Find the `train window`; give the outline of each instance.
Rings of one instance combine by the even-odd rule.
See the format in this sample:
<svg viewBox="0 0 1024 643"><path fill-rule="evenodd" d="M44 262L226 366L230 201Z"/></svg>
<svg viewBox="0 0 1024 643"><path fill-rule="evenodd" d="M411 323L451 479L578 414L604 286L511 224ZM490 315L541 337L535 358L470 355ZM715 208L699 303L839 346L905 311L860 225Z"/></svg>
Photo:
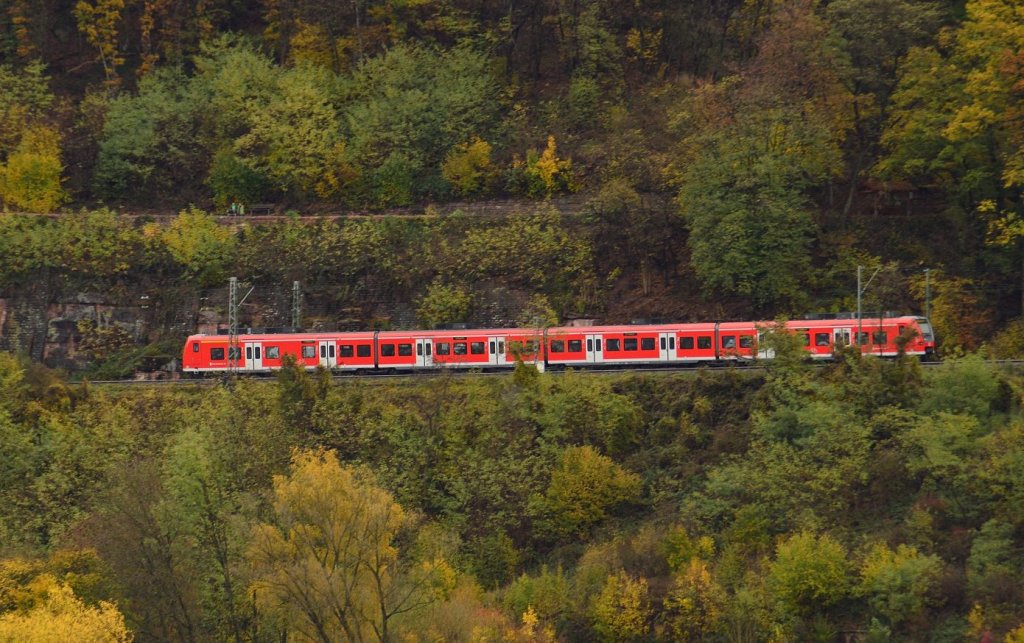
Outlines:
<svg viewBox="0 0 1024 643"><path fill-rule="evenodd" d="M727 349L733 349L737 346L735 344L736 340L735 336L730 335L726 336L721 336L721 344L722 348Z"/></svg>
<svg viewBox="0 0 1024 643"><path fill-rule="evenodd" d="M701 336L697 338L697 349L712 349L712 338L709 336Z"/></svg>
<svg viewBox="0 0 1024 643"><path fill-rule="evenodd" d="M807 333L802 333L800 335L803 346L808 347L810 346L810 335Z"/></svg>
<svg viewBox="0 0 1024 643"><path fill-rule="evenodd" d="M247 345L246 350L246 359L249 360L253 358L253 354L252 347Z"/></svg>
<svg viewBox="0 0 1024 643"><path fill-rule="evenodd" d="M421 343L417 343L416 350L417 348L417 355L422 357L423 353L423 346Z"/></svg>
<svg viewBox="0 0 1024 643"><path fill-rule="evenodd" d="M499 341L498 344L498 353L500 354L504 354L505 350L505 345L504 341Z"/></svg>
<svg viewBox="0 0 1024 643"><path fill-rule="evenodd" d="M356 348L356 353L357 357L370 357L372 353L371 346L369 345L358 345Z"/></svg>
<svg viewBox="0 0 1024 643"><path fill-rule="evenodd" d="M594 350L593 345L593 339L587 339L587 348L588 352L589 352Z"/></svg>
<svg viewBox="0 0 1024 643"><path fill-rule="evenodd" d="M642 338L640 343L642 350L655 350L656 343L654 338Z"/></svg>
<svg viewBox="0 0 1024 643"><path fill-rule="evenodd" d="M328 356L331 358L335 358L335 351L336 347L335 344L330 344L328 347ZM257 357L259 357L259 349L257 349Z"/></svg>
<svg viewBox="0 0 1024 643"><path fill-rule="evenodd" d="M471 342L470 346L470 350L471 354L478 355L485 354L485 342Z"/></svg>
<svg viewBox="0 0 1024 643"><path fill-rule="evenodd" d="M887 335L888 335L886 331L875 331L872 335L874 345L884 345L888 343L887 339Z"/></svg>
<svg viewBox="0 0 1024 643"><path fill-rule="evenodd" d="M620 340L616 338L608 338L606 341L606 352L616 352L620 350Z"/></svg>
<svg viewBox="0 0 1024 643"><path fill-rule="evenodd" d="M237 360L241 359L241 347L236 346L234 347L229 347L228 352L228 360Z"/></svg>
<svg viewBox="0 0 1024 643"><path fill-rule="evenodd" d="M667 346L666 339L665 337L661 337L660 340L660 348L661 350L665 350Z"/></svg>
<svg viewBox="0 0 1024 643"><path fill-rule="evenodd" d="M320 345L320 358L322 359L326 359L327 355L326 350L326 346L327 345L324 344Z"/></svg>
<svg viewBox="0 0 1024 643"><path fill-rule="evenodd" d="M347 344L343 344L339 346L339 351L340 357L345 358L350 358L354 356L354 349L353 345Z"/></svg>
<svg viewBox="0 0 1024 643"><path fill-rule="evenodd" d="M380 355L383 357L393 357L395 354L395 344L380 344Z"/></svg>
<svg viewBox="0 0 1024 643"><path fill-rule="evenodd" d="M432 350L432 344L428 342L425 345L426 351L426 355L430 357Z"/></svg>
<svg viewBox="0 0 1024 643"><path fill-rule="evenodd" d="M316 358L316 347L313 345L302 345L302 357L305 359Z"/></svg>
<svg viewBox="0 0 1024 643"><path fill-rule="evenodd" d="M254 350L256 360L260 360L261 358L261 349L258 345Z"/></svg>
<svg viewBox="0 0 1024 643"><path fill-rule="evenodd" d="M436 347L436 355L449 355L451 349L449 343L445 342L440 342L435 345Z"/></svg>
<svg viewBox="0 0 1024 643"><path fill-rule="evenodd" d="M550 353L561 353L565 352L565 344L564 340L550 340Z"/></svg>
<svg viewBox="0 0 1024 643"><path fill-rule="evenodd" d="M514 355L522 353L524 348L522 342L516 341L509 341L509 353Z"/></svg>
<svg viewBox="0 0 1024 643"><path fill-rule="evenodd" d="M276 346L267 346L265 355L267 359L280 359L280 347Z"/></svg>
<svg viewBox="0 0 1024 643"><path fill-rule="evenodd" d="M458 355L465 355L467 352L467 342L454 342L453 347L453 354Z"/></svg>
<svg viewBox="0 0 1024 643"><path fill-rule="evenodd" d="M672 336L669 339L669 349L671 350L675 350L675 338L676 337Z"/></svg>
<svg viewBox="0 0 1024 643"><path fill-rule="evenodd" d="M577 352L582 352L582 340L568 340L568 351L576 353Z"/></svg>
<svg viewBox="0 0 1024 643"><path fill-rule="evenodd" d="M537 354L540 348L540 344L539 340L527 340L524 345L524 351L528 354Z"/></svg>
<svg viewBox="0 0 1024 643"><path fill-rule="evenodd" d="M679 345L680 349L686 350L690 350L694 348L694 337L679 337Z"/></svg>
<svg viewBox="0 0 1024 643"><path fill-rule="evenodd" d="M496 355L496 344L493 340L489 342L489 346L490 354L494 355L495 353Z"/></svg>
<svg viewBox="0 0 1024 643"><path fill-rule="evenodd" d="M398 344L398 352L399 356L412 356L412 344Z"/></svg>
<svg viewBox="0 0 1024 643"><path fill-rule="evenodd" d="M869 332L860 332L855 334L859 337L857 341L858 345L868 345L868 340Z"/></svg>
<svg viewBox="0 0 1024 643"><path fill-rule="evenodd" d="M199 352L199 343L197 342L193 342L192 345L192 352L197 353Z"/></svg>
<svg viewBox="0 0 1024 643"><path fill-rule="evenodd" d="M598 338L595 343L595 347L597 352L601 352L602 350L602 339Z"/></svg>
<svg viewBox="0 0 1024 643"><path fill-rule="evenodd" d="M623 351L636 351L638 346L637 338L624 338L623 343Z"/></svg>
<svg viewBox="0 0 1024 643"><path fill-rule="evenodd" d="M740 348L753 348L753 336L749 335L740 335Z"/></svg>
<svg viewBox="0 0 1024 643"><path fill-rule="evenodd" d="M826 332L824 333L815 333L815 346L830 346L830 334Z"/></svg>
<svg viewBox="0 0 1024 643"><path fill-rule="evenodd" d="M210 348L210 360L223 360L225 355L225 349L220 347L215 348Z"/></svg>

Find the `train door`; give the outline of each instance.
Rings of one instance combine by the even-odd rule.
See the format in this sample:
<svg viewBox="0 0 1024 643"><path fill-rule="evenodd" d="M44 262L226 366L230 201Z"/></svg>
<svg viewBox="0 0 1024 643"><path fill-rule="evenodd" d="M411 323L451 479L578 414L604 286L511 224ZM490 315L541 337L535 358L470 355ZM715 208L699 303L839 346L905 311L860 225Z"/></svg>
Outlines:
<svg viewBox="0 0 1024 643"><path fill-rule="evenodd" d="M319 348L320 366L330 369L337 366L336 346L334 341L321 340L318 342Z"/></svg>
<svg viewBox="0 0 1024 643"><path fill-rule="evenodd" d="M775 355L775 350L767 347L765 340L765 332L759 331L757 335L757 356L761 359L773 359Z"/></svg>
<svg viewBox="0 0 1024 643"><path fill-rule="evenodd" d="M433 367L432 343L432 339L416 339L416 362L418 367Z"/></svg>
<svg viewBox="0 0 1024 643"><path fill-rule="evenodd" d="M252 371L262 370L263 366L262 361L262 348L259 343L251 342L244 342L245 362L245 370Z"/></svg>
<svg viewBox="0 0 1024 643"><path fill-rule="evenodd" d="M493 336L488 338L487 342L488 360L488 364L492 366L497 366L503 362L504 353L499 353L499 346L504 350L504 338Z"/></svg>
<svg viewBox="0 0 1024 643"><path fill-rule="evenodd" d="M659 359L664 362L675 361L676 357L676 352L675 348L676 338L674 333L666 332L661 332L659 335Z"/></svg>
<svg viewBox="0 0 1024 643"><path fill-rule="evenodd" d="M603 363L602 340L602 335L586 335L586 343L587 363Z"/></svg>
<svg viewBox="0 0 1024 643"><path fill-rule="evenodd" d="M837 350L841 347L845 347L851 344L851 328L836 328L834 331L834 350Z"/></svg>

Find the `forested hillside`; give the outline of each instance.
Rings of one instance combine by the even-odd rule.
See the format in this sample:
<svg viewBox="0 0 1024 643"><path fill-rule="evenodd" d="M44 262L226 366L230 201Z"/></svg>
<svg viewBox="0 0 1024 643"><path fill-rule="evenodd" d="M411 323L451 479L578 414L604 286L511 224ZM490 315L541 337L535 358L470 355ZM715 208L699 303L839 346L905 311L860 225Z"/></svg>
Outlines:
<svg viewBox="0 0 1024 643"><path fill-rule="evenodd" d="M176 389L115 391L67 384L51 372L0 355L0 538L0 639L107 640L207 640L620 641L1002 640L1019 641L1024 629L1022 570L1022 378L968 357L923 372L914 360L883 361L849 354L822 371L801 361L799 348L786 336L775 338L780 357L763 373L722 369L696 375L541 375L528 366L500 378L435 376L385 384L353 380L339 385L315 375L287 369L276 380ZM44 638L60 624L65 638Z"/></svg>
<svg viewBox="0 0 1024 643"><path fill-rule="evenodd" d="M1017 367L985 360L1024 356L1024 10L1020 0L345 0L0 0L0 515L0 641L467 641L1024 641L1024 378ZM856 308L858 267L864 268L863 309L931 314L943 362L926 368L912 358L876 359L842 347L830 364L807 364L798 335L766 331L775 358L758 369L708 368L689 374L539 373L530 365L493 378L434 373L417 378L332 381L328 372L286 367L269 377L146 389L88 383L173 366L185 335L224 326L229 276L253 288L240 315L243 326L290 326L293 282L299 283L303 327L322 330L425 328L448 322L545 327L584 317L618 324L639 317L694 321L773 319Z"/></svg>
<svg viewBox="0 0 1024 643"><path fill-rule="evenodd" d="M599 276L598 286L651 295L652 284L664 284L671 303L649 301L640 311L678 317L679 310L714 301L721 317L849 309L856 265L883 269L870 306L923 310L926 267L937 293L948 293L941 338L972 348L1021 311L1024 245L1020 214L1024 164L1022 8L1014 0L895 0L647 2L526 2L265 0L259 3L169 0L8 1L0 21L0 195L7 209L40 212L109 206L129 212L178 212L192 206L220 214L233 204L271 204L278 212L338 212L496 198L535 200L579 190L586 198L584 237L598 223L616 243L599 248L588 268ZM271 268L294 272L304 257L273 256ZM471 274L436 275L444 288L474 283ZM555 307L561 317L595 312Z"/></svg>

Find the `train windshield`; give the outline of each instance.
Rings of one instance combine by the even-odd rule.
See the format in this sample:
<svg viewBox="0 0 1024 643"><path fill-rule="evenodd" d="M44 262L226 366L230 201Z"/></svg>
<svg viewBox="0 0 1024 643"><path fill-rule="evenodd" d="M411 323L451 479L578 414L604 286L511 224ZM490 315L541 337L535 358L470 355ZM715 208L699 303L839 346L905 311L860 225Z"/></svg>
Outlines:
<svg viewBox="0 0 1024 643"><path fill-rule="evenodd" d="M926 318L920 318L917 320L921 331L922 339L927 342L934 341L933 335L932 328L929 322Z"/></svg>

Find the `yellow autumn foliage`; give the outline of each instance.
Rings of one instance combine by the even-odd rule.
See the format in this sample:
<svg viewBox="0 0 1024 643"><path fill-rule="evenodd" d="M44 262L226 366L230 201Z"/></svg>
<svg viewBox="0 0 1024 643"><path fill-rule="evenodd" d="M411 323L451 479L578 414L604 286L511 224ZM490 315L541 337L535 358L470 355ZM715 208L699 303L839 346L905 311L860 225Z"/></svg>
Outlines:
<svg viewBox="0 0 1024 643"><path fill-rule="evenodd" d="M7 613L0 616L0 641L17 641L25 643L111 643L132 641L132 635L125 625L124 618L115 605L102 601L95 607L88 606L78 599L68 585L60 583L50 575L42 575L33 582L34 590L45 594L46 599L28 611Z"/></svg>

